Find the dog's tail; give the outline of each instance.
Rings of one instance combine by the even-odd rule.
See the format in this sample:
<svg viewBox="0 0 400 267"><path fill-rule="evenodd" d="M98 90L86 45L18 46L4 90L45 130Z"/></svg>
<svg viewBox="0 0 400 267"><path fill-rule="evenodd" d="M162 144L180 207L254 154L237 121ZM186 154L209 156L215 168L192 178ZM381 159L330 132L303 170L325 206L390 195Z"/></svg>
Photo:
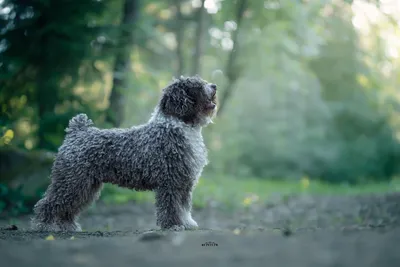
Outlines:
<svg viewBox="0 0 400 267"><path fill-rule="evenodd" d="M86 114L81 113L72 118L69 122L69 124L65 131L68 133L74 132L77 131L83 131L87 129L89 127L93 125L93 121L91 119L90 120Z"/></svg>

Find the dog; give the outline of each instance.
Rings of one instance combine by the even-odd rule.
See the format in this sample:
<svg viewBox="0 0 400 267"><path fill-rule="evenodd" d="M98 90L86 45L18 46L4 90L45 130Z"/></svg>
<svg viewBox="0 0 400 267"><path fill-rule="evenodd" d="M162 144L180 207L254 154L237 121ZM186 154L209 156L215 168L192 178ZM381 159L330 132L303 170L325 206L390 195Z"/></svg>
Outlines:
<svg viewBox="0 0 400 267"><path fill-rule="evenodd" d="M190 77L179 77L162 90L161 96L148 122L144 124L125 129L114 128L110 129L98 129L85 114L79 114L71 119L67 128L65 138L56 155L51 172L51 182L43 196L33 208L34 214L31 223L32 229L38 231L83 231L77 221L79 214L99 198L104 182L139 191L155 191L156 221L159 228L179 231L199 228L191 214L192 204L192 194L204 167L208 164L207 151L201 132L203 127L211 123L217 109L217 86L204 80L197 75Z"/></svg>

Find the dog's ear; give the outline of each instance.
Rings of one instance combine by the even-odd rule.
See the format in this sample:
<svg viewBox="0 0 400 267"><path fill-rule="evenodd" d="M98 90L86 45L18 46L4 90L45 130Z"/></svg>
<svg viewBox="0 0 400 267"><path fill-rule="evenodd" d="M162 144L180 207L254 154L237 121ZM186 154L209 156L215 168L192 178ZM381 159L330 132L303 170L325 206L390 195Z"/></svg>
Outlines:
<svg viewBox="0 0 400 267"><path fill-rule="evenodd" d="M164 114L171 115L179 117L183 117L188 115L194 104L194 101L189 98L184 90L179 90L179 92L176 91L172 92L165 92L161 99L160 103L160 107Z"/></svg>

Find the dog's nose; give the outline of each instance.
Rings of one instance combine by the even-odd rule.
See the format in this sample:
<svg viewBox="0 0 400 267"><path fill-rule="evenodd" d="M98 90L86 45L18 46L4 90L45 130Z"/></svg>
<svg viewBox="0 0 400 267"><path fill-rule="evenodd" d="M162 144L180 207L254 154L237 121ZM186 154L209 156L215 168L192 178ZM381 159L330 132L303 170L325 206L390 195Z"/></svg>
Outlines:
<svg viewBox="0 0 400 267"><path fill-rule="evenodd" d="M211 84L210 86L212 89L217 90L217 88L216 84Z"/></svg>

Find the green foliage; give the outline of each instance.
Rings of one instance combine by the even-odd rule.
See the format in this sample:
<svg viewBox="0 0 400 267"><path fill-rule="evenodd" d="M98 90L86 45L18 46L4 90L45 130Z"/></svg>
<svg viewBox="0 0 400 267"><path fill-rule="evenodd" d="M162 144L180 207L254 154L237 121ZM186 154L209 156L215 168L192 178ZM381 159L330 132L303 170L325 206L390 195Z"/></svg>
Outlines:
<svg viewBox="0 0 400 267"><path fill-rule="evenodd" d="M331 161L325 163L327 169L315 174L325 180L334 181L346 180L355 182L359 178L387 179L396 174L396 161L399 157L399 142L395 138L395 132L390 123L390 116L379 103L378 88L374 90L368 90L356 79L362 75L369 74L368 66L362 61L362 50L357 43L358 39L355 31L351 24L351 14L342 11L347 8L336 8L335 14L325 25L329 31L326 43L322 46L319 57L311 62L311 68L317 76L323 90L322 94L331 111L332 117L332 122L328 127L330 146L327 147L336 154Z"/></svg>
<svg viewBox="0 0 400 267"><path fill-rule="evenodd" d="M154 203L154 193L152 192L138 192L136 191L123 188L110 184L106 184L102 190L101 199L106 203L122 204L127 202L129 201L133 201L139 203L149 202L153 201Z"/></svg>
<svg viewBox="0 0 400 267"><path fill-rule="evenodd" d="M242 34L243 49L240 61L246 68L234 89L237 93L232 98L225 114L217 123L208 139L209 143L217 144L211 156L212 167L216 171L226 174L261 177L282 177L294 179L305 175L334 183L355 183L370 180L388 180L400 171L398 163L400 158L399 149L398 130L392 122L396 114L386 108L391 104L383 100L383 88L387 82L375 67L367 64L367 51L361 46L359 37L352 23L352 13L348 4L341 2L332 2L325 6L317 2L305 6L298 2L281 1L282 6L271 8L277 12L275 17L270 9L269 18L265 18L260 14L250 18L247 24L250 30ZM321 13L330 11L330 16L322 16ZM286 16L282 16L283 8L287 8ZM258 1L253 1L254 6L260 5ZM375 48L375 53L379 55L379 48ZM251 14L259 14L255 9Z"/></svg>
<svg viewBox="0 0 400 267"><path fill-rule="evenodd" d="M28 202L29 202L21 192L22 187L16 188L17 189L12 189L6 186L7 185L0 184L0 214L4 213L2 212L6 212L9 214L13 216L25 213L27 213L30 209Z"/></svg>
<svg viewBox="0 0 400 267"><path fill-rule="evenodd" d="M93 62L103 56L101 52L103 43L99 37L102 27L97 27L96 18L100 16L106 8L105 1L49 1L45 0L23 1L5 0L2 4L2 8L6 8L10 12L3 12L0 16L0 35L2 48L0 55L0 86L2 90L0 101L2 105L1 121L5 124L16 121L22 118L37 126L38 147L48 149L55 150L59 144L60 139L66 124L66 114L76 113L81 111L90 112L91 104L86 102L78 95L73 92L73 88L79 83L92 81L99 78L99 71Z"/></svg>

